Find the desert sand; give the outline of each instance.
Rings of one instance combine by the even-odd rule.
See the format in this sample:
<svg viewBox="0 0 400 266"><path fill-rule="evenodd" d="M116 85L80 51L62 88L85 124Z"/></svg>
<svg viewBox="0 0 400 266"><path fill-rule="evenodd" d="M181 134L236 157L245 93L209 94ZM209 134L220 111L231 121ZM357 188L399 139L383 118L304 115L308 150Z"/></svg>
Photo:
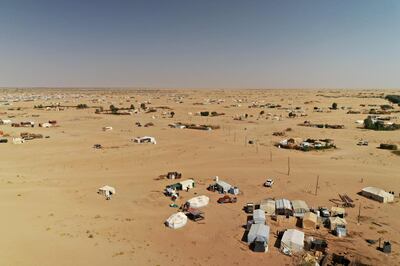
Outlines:
<svg viewBox="0 0 400 266"><path fill-rule="evenodd" d="M399 91L377 90L185 90L85 89L38 89L1 89L0 118L15 122L33 121L37 124L56 119L58 126L49 128L19 128L0 124L0 130L11 138L25 132L42 134L48 138L30 140L20 145L1 143L0 177L2 218L0 222L0 265L268 265L297 265L298 258L286 256L275 247L276 231L288 228L295 228L328 241L330 253L345 252L349 258L371 265L400 265L400 212L398 195L400 191L400 156L377 148L380 143L400 144L400 131L375 131L363 129L354 121L365 119L367 114L347 114L348 107L360 111L369 109L368 105L380 105L390 103L379 96L399 93ZM348 195L354 200L356 207L347 209L348 237L336 238L325 229L304 230L293 224L279 224L268 217L267 222L271 227L269 249L268 253L254 253L242 239L247 215L242 209L247 202L256 202L269 197L305 200L309 206L336 206L329 199L337 199L339 193ZM165 186L175 182L167 179L157 180L159 176L170 171L182 172L183 179L192 178L196 181L196 188L181 193L177 205L196 195L208 195L211 203L203 209L206 219L198 223L189 221L185 227L175 230L166 227L163 222L178 209L169 207L171 200L162 194ZM287 137L316 138L331 138L338 149L306 152L276 148L273 144ZM146 106L156 108L156 112L141 112L129 115L95 114L95 108L78 109L72 107L62 110L33 108L40 104L76 105L129 107L132 103L137 109L144 101L150 101ZM241 189L237 204L218 204L217 200L221 195L206 190L215 175ZM363 187L374 186L396 192L395 203L384 204L368 199L357 194ZM176 122L219 125L220 129L210 131L170 128L169 124ZM379 239L392 242L392 254L385 254L375 249L377 245L369 245L365 239ZM344 129L317 128L297 126L306 120L317 123L344 124ZM108 184L116 188L116 193L110 201L97 194L97 188ZM139 136L154 136L158 144L134 144L131 139ZM288 110L299 106L307 116L288 118ZM222 112L226 115L211 117L195 116L199 111ZM282 108L248 108L254 104L279 104ZM264 180L273 177L276 184L270 189L263 186ZM356 146L360 139L369 140L369 146ZM291 127L284 137L271 135ZM155 124L150 127L136 127L135 122ZM248 119L237 120L233 118L248 113ZM339 110L329 110L333 102L338 104ZM161 113L175 111L174 118ZM317 175L320 179L316 196L315 191ZM101 144L104 149L94 149L93 144ZM313 107L321 107L323 112L314 112ZM105 126L113 127L112 131L102 131ZM290 174L288 175L288 157L290 161ZM362 216L358 219L359 204ZM400 112L391 115L400 117Z"/></svg>

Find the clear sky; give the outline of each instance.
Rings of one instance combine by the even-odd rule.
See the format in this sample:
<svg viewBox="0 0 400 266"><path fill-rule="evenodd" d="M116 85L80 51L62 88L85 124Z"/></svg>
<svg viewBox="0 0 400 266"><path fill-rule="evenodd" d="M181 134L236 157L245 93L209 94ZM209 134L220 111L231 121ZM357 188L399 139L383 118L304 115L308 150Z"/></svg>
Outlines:
<svg viewBox="0 0 400 266"><path fill-rule="evenodd" d="M103 0L0 0L0 86L96 86L169 87L266 88L378 88L389 88L400 87L400 0L394 0L223 0Z"/></svg>

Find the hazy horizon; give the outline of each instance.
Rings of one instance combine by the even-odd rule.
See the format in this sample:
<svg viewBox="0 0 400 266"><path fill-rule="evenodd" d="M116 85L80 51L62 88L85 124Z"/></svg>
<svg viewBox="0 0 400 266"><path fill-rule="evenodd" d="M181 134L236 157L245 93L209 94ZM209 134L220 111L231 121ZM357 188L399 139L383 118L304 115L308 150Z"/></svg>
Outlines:
<svg viewBox="0 0 400 266"><path fill-rule="evenodd" d="M363 89L399 89L400 76L397 72L400 67L400 2L393 0L376 1L370 0L335 1L322 0L284 1L194 1L175 0L169 1L154 0L146 1L96 1L96 6L90 1L64 1L58 0L20 1L0 2L0 30L2 37L0 44L0 87L91 88L139 88L172 89L179 88L198 89L202 88L213 89Z"/></svg>

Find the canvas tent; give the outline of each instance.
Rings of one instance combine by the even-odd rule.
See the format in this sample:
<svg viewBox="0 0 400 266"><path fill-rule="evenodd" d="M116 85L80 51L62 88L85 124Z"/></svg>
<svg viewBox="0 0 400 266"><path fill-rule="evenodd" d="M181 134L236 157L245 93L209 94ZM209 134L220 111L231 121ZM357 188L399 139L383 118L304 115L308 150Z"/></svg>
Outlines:
<svg viewBox="0 0 400 266"><path fill-rule="evenodd" d="M193 188L195 185L195 183L193 179L187 179L189 180L185 180L178 183L181 185L181 190L185 190Z"/></svg>
<svg viewBox="0 0 400 266"><path fill-rule="evenodd" d="M300 252L303 250L304 246L304 233L295 229L289 229L285 231L281 240L281 249L283 253L290 255L294 253Z"/></svg>
<svg viewBox="0 0 400 266"><path fill-rule="evenodd" d="M331 209L331 213L330 211L332 217L333 217L340 216L338 217L344 218L345 214L345 209L341 207L334 207L334 205Z"/></svg>
<svg viewBox="0 0 400 266"><path fill-rule="evenodd" d="M22 144L26 141L24 139L20 138L14 138L12 140L14 145L15 144Z"/></svg>
<svg viewBox="0 0 400 266"><path fill-rule="evenodd" d="M336 217L329 217L330 230L335 230L337 226L342 227L346 227L347 223L345 219L344 218Z"/></svg>
<svg viewBox="0 0 400 266"><path fill-rule="evenodd" d="M253 220L255 224L265 224L266 219L264 210L260 209L257 209L253 211Z"/></svg>
<svg viewBox="0 0 400 266"><path fill-rule="evenodd" d="M374 187L367 187L363 189L362 188L361 194L366 197L370 198L382 203L393 202L394 200L394 195L391 194L387 192L382 189Z"/></svg>
<svg viewBox="0 0 400 266"><path fill-rule="evenodd" d="M304 213L308 212L309 210L308 205L304 202L306 201L300 200L294 200L290 203L292 203L293 209L293 215L296 217L303 217Z"/></svg>
<svg viewBox="0 0 400 266"><path fill-rule="evenodd" d="M173 229L177 229L182 227L186 225L187 221L187 217L183 212L179 212L174 214L173 214L165 221L165 225Z"/></svg>
<svg viewBox="0 0 400 266"><path fill-rule="evenodd" d="M302 221L302 227L304 228L311 229L315 229L317 225L318 218L316 214L311 212L308 212L304 214Z"/></svg>
<svg viewBox="0 0 400 266"><path fill-rule="evenodd" d="M187 201L187 204L192 208L200 208L205 206L208 205L209 201L209 198L207 196L203 195L202 196L198 196L190 199Z"/></svg>
<svg viewBox="0 0 400 266"><path fill-rule="evenodd" d="M104 186L100 188L99 188L97 193L101 195L103 195L107 198L105 199L110 199L112 195L116 194L116 192L115 188L107 185L105 186Z"/></svg>
<svg viewBox="0 0 400 266"><path fill-rule="evenodd" d="M219 180L215 183L215 187L217 191L218 190L221 193L228 193L228 192L232 187L231 185L224 181L220 180Z"/></svg>
<svg viewBox="0 0 400 266"><path fill-rule="evenodd" d="M285 199L277 199L275 202L275 213L279 215L292 215L293 211L292 210L291 202L289 200Z"/></svg>
<svg viewBox="0 0 400 266"><path fill-rule="evenodd" d="M254 244L253 250L257 252L264 252L268 251L269 235L269 233L270 229L268 225L262 224L252 224L250 228L249 232L247 236L247 242L249 245Z"/></svg>
<svg viewBox="0 0 400 266"><path fill-rule="evenodd" d="M266 215L274 215L275 213L275 200L271 199L265 199L261 201L260 204L259 208L262 210L264 210Z"/></svg>

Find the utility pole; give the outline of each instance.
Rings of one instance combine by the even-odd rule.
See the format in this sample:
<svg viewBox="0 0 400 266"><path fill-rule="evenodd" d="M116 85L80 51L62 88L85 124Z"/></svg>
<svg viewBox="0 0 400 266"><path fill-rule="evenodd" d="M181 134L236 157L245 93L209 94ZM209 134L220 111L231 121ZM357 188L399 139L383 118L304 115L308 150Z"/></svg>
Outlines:
<svg viewBox="0 0 400 266"><path fill-rule="evenodd" d="M288 157L288 177L290 174L290 157Z"/></svg>
<svg viewBox="0 0 400 266"><path fill-rule="evenodd" d="M361 202L359 206L358 219L358 225L360 222L360 218L361 214L360 216L361 212Z"/></svg>
<svg viewBox="0 0 400 266"><path fill-rule="evenodd" d="M319 175L317 175L317 178L315 190L315 195L317 195L318 186L319 182Z"/></svg>

